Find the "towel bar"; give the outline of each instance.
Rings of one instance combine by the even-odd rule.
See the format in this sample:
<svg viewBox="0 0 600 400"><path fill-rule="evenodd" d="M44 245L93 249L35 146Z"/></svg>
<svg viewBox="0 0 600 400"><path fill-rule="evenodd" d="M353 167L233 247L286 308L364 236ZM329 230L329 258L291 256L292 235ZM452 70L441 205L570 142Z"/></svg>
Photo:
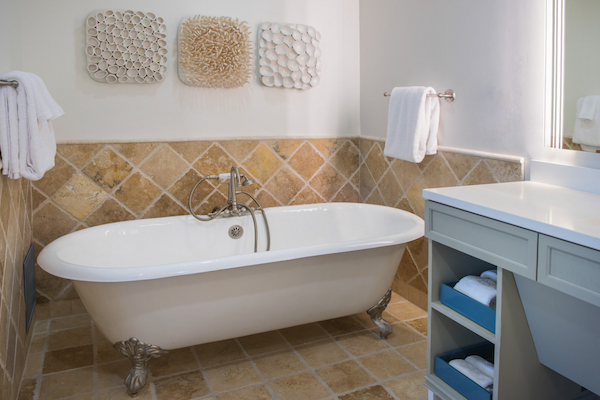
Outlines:
<svg viewBox="0 0 600 400"><path fill-rule="evenodd" d="M15 88L18 86L18 82L14 81L1 81L0 79L0 86L11 86Z"/></svg>
<svg viewBox="0 0 600 400"><path fill-rule="evenodd" d="M456 97L455 92L451 89L447 89L443 94L441 93L437 93L438 98L443 98L448 102L450 103L454 101ZM384 92L383 96L388 97L392 94L389 92Z"/></svg>

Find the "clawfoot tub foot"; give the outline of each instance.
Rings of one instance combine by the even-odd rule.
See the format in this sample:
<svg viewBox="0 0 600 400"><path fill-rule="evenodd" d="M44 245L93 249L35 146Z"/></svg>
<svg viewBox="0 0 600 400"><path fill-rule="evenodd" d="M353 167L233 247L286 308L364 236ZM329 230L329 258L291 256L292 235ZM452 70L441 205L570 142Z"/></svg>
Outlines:
<svg viewBox="0 0 600 400"><path fill-rule="evenodd" d="M135 338L131 338L127 341L116 342L113 347L122 354L130 359L132 363L132 367L124 383L133 397L145 386L147 380L148 366L152 358L157 358L169 352L161 349L160 347L142 342Z"/></svg>
<svg viewBox="0 0 600 400"><path fill-rule="evenodd" d="M385 309L390 302L391 298L392 289L390 288L378 303L367 311L372 320L377 326L380 330L380 338L385 339L392 333L393 329L390 323L386 321L382 318L382 314Z"/></svg>

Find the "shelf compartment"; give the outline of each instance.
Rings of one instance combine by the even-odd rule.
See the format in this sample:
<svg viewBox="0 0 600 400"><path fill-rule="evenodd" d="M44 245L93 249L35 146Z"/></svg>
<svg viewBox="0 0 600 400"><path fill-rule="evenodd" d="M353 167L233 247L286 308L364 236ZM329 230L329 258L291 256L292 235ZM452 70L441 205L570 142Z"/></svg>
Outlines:
<svg viewBox="0 0 600 400"><path fill-rule="evenodd" d="M491 400L493 393L486 390L448 364L452 359L464 359L471 355L478 355L493 363L494 359L494 344L486 342L481 344L453 351L436 356L434 370L435 375L467 399L472 400Z"/></svg>
<svg viewBox="0 0 600 400"><path fill-rule="evenodd" d="M491 343L496 343L496 337L495 333L474 322L470 319L448 307L439 301L435 301L431 303L431 308L467 329L471 331Z"/></svg>
<svg viewBox="0 0 600 400"><path fill-rule="evenodd" d="M443 283L441 284L440 293L440 302L450 308L491 332L495 334L496 316L496 310L489 307L454 289L455 284L459 281L457 281Z"/></svg>

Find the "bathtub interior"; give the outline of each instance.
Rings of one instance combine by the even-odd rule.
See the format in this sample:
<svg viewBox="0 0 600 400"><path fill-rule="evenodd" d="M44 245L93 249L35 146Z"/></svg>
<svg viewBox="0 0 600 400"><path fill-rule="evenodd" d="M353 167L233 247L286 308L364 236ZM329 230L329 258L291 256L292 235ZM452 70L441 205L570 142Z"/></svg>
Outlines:
<svg viewBox="0 0 600 400"><path fill-rule="evenodd" d="M110 224L92 228L63 237L55 252L58 258L69 264L98 268L131 268L206 261L227 257L252 254L254 245L254 226L250 215L242 217L224 218L203 223L188 216L161 218ZM266 210L271 233L271 252L332 244L391 237L415 230L419 223L412 214L385 207L360 204L334 204L270 208ZM265 252L267 238L264 220L261 214L257 214L259 252ZM245 234L239 239L230 239L228 231L234 225L241 225ZM417 236L405 240L414 240Z"/></svg>

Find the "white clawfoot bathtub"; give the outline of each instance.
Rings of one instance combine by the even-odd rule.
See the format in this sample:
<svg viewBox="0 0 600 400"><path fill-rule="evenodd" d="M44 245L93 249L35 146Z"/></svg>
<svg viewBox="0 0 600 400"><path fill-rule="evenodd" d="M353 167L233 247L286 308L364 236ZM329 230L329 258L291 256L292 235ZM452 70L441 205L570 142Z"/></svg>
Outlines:
<svg viewBox="0 0 600 400"><path fill-rule="evenodd" d="M172 349L248 335L363 312L376 304L390 287L407 243L424 235L424 224L422 218L394 208L344 202L270 208L266 210L271 232L271 251L266 251L266 235L262 217L257 215L259 230L259 253L253 253L254 229L250 216L217 219L203 223L190 216L171 217L114 223L81 230L55 240L42 251L38 259L39 265L51 274L72 280L85 306L99 330L111 342L125 341L133 337L164 349ZM245 233L240 239L229 238L229 227L242 225Z"/></svg>

